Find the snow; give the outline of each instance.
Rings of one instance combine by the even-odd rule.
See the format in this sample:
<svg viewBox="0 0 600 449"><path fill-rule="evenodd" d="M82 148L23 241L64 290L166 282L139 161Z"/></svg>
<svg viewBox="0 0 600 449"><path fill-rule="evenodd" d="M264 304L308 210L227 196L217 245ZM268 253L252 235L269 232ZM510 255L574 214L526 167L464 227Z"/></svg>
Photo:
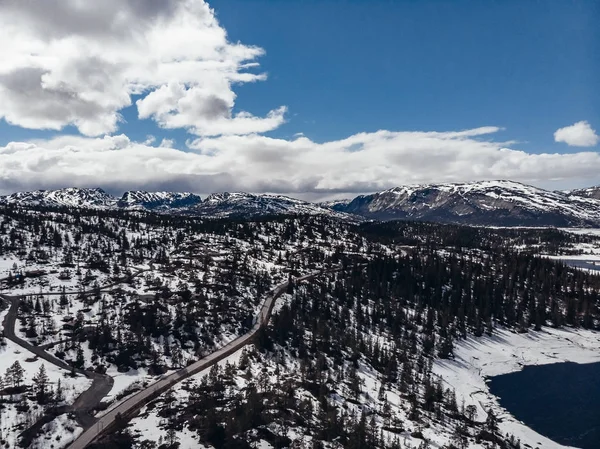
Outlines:
<svg viewBox="0 0 600 449"><path fill-rule="evenodd" d="M0 204L17 204L21 206L64 206L78 208L102 209L153 210L165 212L172 210L185 210L197 214L215 217L220 217L252 211L254 213L313 214L335 216L352 220L357 218L344 213L332 211L329 207L281 195L265 193L261 194L254 194L242 192L234 192L212 193L203 202L200 196L189 192L168 192L164 191L154 192L136 190L125 192L120 198L114 197L100 189L65 188L56 190L40 190L28 192L19 192L4 196L0 196Z"/></svg>
<svg viewBox="0 0 600 449"><path fill-rule="evenodd" d="M450 183L400 186L370 195L357 197L367 202L367 210L372 213L394 210L412 213L421 209L442 209L447 208L449 212L457 216L468 215L469 211L454 210L456 203L452 200L464 197L469 204L468 210L473 208L485 211L510 208L513 206L538 213L545 213L552 212L569 218L588 222L592 221L600 222L600 200L546 190L512 181L498 180L463 183Z"/></svg>
<svg viewBox="0 0 600 449"><path fill-rule="evenodd" d="M495 330L494 335L477 338L471 337L456 344L454 360L438 360L434 363L433 372L441 377L446 384L455 389L459 403L464 399L466 405L472 404L476 406L478 419L483 421L487 415L485 410L491 408L501 420L500 429L505 433L513 434L524 443L549 449L558 449L567 447L558 444L539 434L515 418L499 405L498 398L491 394L485 378L518 371L528 365L542 365L562 362L587 363L600 362L600 333L578 329L559 329L545 328L541 331L519 334L504 330Z"/></svg>
<svg viewBox="0 0 600 449"><path fill-rule="evenodd" d="M131 421L132 425L128 428L132 435L137 435L140 441L149 440L156 442L163 441L167 441L167 433L164 427L165 421L153 413L148 414L147 406L140 411L140 415L145 416L145 419L135 419ZM198 442L197 436L186 427L182 431L177 431L177 440L180 444L179 449L207 449L212 446L206 446Z"/></svg>
<svg viewBox="0 0 600 449"><path fill-rule="evenodd" d="M6 339L6 346L0 346L0 374L4 374L7 368L18 361L25 371L24 380L25 384L31 383L33 378L41 366L44 365L51 383L54 386L60 377L65 394L65 398L66 402L71 402L91 385L92 381L81 375L72 378L69 373L44 360L38 359L36 355L28 351L10 340ZM0 314L0 322L2 322L8 311L6 310Z"/></svg>
<svg viewBox="0 0 600 449"><path fill-rule="evenodd" d="M45 449L55 447L65 447L79 436L83 430L73 419L69 418L68 414L63 414L43 426L41 431L37 438L33 441L29 447L29 449Z"/></svg>
<svg viewBox="0 0 600 449"><path fill-rule="evenodd" d="M587 254L585 255L557 255L559 256L551 255L543 255L546 257L551 259L569 261L581 261L594 263L596 262L600 262L600 254Z"/></svg>
<svg viewBox="0 0 600 449"><path fill-rule="evenodd" d="M0 203L15 204L23 205L24 204L34 205L57 206L82 207L93 208L107 208L113 206L116 201L116 199L101 189L67 188L55 190L40 190L29 192L18 192L0 198Z"/></svg>
<svg viewBox="0 0 600 449"><path fill-rule="evenodd" d="M129 209L163 209L189 207L193 206L201 202L200 196L187 192L151 192L137 190L137 191L126 191L118 202L118 207L125 207Z"/></svg>
<svg viewBox="0 0 600 449"><path fill-rule="evenodd" d="M72 403L82 393L90 387L92 381L81 375L71 378L70 373L44 360L38 359L36 355L26 350L12 341L5 339L6 345L0 347L0 375L3 376L7 368L18 361L24 371L24 385L32 384L32 380L42 365L44 365L52 388L54 388L60 378L64 394L65 403ZM17 435L21 431L14 427L23 421L23 416L17 414L15 409L10 406L2 411L2 422L1 420L2 433L8 441L12 442L11 447L16 447L16 441ZM4 310L0 315L0 322L1 324L9 310Z"/></svg>
<svg viewBox="0 0 600 449"><path fill-rule="evenodd" d="M112 388L104 399L106 401L110 401L114 400L116 396L125 391L135 383L140 383L149 377L146 370L142 369L130 370L126 372L119 372L112 364L107 370L106 374L112 377L114 381L113 387Z"/></svg>
<svg viewBox="0 0 600 449"><path fill-rule="evenodd" d="M137 417L131 421L129 429L133 435L138 435L141 441L148 439L157 442L160 438L165 442L167 433L164 425L167 423L156 414L156 409L149 411L147 407L143 407ZM210 448L198 442L198 437L186 427L182 431L178 431L177 436L180 444L179 449L195 449ZM228 363L237 365L241 356L247 349L243 347L217 363L221 367L225 367ZM209 373L210 367L190 377L186 382L198 382ZM188 393L179 388L174 389L175 395L179 400Z"/></svg>
<svg viewBox="0 0 600 449"><path fill-rule="evenodd" d="M115 401L106 409L94 415L99 417L105 414L126 400L129 396L137 391L138 387L147 386L173 373L175 370L170 370L159 376L155 376L148 374L148 370L141 368L135 370L131 369L126 372L119 372L115 367L111 365L106 372L109 376L113 378L114 382L113 386L107 395L103 399L104 402L110 402ZM117 401L117 396L127 393Z"/></svg>
<svg viewBox="0 0 600 449"><path fill-rule="evenodd" d="M600 228L559 228L561 231L576 234L583 235L600 236Z"/></svg>

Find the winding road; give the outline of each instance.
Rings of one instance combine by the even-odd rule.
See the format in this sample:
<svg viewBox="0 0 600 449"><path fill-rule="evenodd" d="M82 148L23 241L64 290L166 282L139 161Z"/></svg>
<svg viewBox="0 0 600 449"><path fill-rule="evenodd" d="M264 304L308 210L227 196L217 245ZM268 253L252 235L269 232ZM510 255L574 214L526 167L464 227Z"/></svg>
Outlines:
<svg viewBox="0 0 600 449"><path fill-rule="evenodd" d="M113 386L114 380L111 376L81 369L74 369L75 373L83 375L92 380L91 386L76 398L73 404L66 406L65 411L74 413L76 421L85 429L93 425L97 420L92 414L104 397L109 393ZM40 346L36 346L17 336L15 332L15 327L20 303L24 295L12 295L0 294L0 299L10 305L9 310L3 321L3 332L5 337L33 354L62 369L69 371L73 370L72 366L50 354L45 350L60 342L55 342ZM101 292L128 281L150 270L142 269L129 276L100 287ZM96 289L81 291L49 292L44 296L67 294L92 294ZM2 278L0 284L8 279Z"/></svg>
<svg viewBox="0 0 600 449"><path fill-rule="evenodd" d="M253 327L245 334L232 341L225 346L190 365L160 380L135 394L98 419L93 417L91 413L111 390L114 380L107 375L85 370L75 369L76 373L84 375L92 380L92 385L75 400L66 410L74 413L77 421L85 431L70 444L69 449L83 449L113 429L118 417L130 418L146 404L178 383L191 376L212 366L249 343L256 335L261 328L267 325L276 299L284 293L289 285L289 280L280 284L270 291L254 321ZM72 366L44 351L51 345L35 346L15 335L15 328L18 310L23 295L16 296L0 294L0 298L10 304L10 308L3 321L4 335L10 340L41 358L62 369L72 370ZM307 275L295 278L294 282L306 281L326 272L340 271L341 267L328 270L320 270ZM105 290L125 281L121 281L100 287ZM93 290L81 292L64 292L68 294L84 293L89 295ZM129 278L138 276L148 270L141 270ZM53 292L49 295L63 294Z"/></svg>
<svg viewBox="0 0 600 449"><path fill-rule="evenodd" d="M145 388L126 400L97 420L96 424L86 430L70 445L68 449L83 449L113 428L118 417L130 418L146 404L186 378L210 367L241 348L250 342L260 329L268 323L275 300L284 293L290 282L286 281L273 289L265 300L252 328L245 334L232 341L225 346L209 355ZM301 277L295 278L294 283L310 279L325 272L321 270ZM326 271L337 271L338 269Z"/></svg>
<svg viewBox="0 0 600 449"><path fill-rule="evenodd" d="M111 377L107 375L85 370L75 369L76 373L81 374L92 380L92 385L78 397L72 405L66 411L74 411L77 422L84 428L88 427L94 423L95 419L90 413L110 391L113 385L114 381ZM18 310L21 299L21 296L16 296L0 295L0 298L10 304L9 310L3 321L3 328L5 337L28 351L33 353L40 358L62 369L69 371L73 369L72 366L48 353L42 347L36 346L22 339L15 334L15 328Z"/></svg>

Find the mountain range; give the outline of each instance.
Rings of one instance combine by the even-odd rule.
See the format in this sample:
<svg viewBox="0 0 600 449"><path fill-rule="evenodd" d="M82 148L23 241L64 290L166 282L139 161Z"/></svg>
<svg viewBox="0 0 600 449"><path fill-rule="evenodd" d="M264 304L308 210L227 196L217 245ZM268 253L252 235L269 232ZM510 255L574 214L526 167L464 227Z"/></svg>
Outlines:
<svg viewBox="0 0 600 449"><path fill-rule="evenodd" d="M19 192L0 197L0 204L9 204L30 207L67 207L78 208L143 210L167 213L176 213L211 217L254 216L284 214L308 214L313 215L324 214L337 216L341 218L352 218L346 214L321 205L281 195L267 194L253 194L244 192L211 194L203 200L199 195L186 192L165 192L127 191L119 198L112 196L100 188L78 188L73 187L54 190L39 190L28 192Z"/></svg>
<svg viewBox="0 0 600 449"><path fill-rule="evenodd" d="M516 182L500 180L490 181L402 186L367 195L360 195L353 199L314 203L276 194L226 193L214 193L203 199L194 193L127 191L119 199L101 189L71 188L14 193L0 198L0 204L13 204L25 206L91 208L141 210L194 215L205 217L252 216L280 214L325 214L351 220L412 220L495 226L600 226L600 186L568 191L551 191Z"/></svg>
<svg viewBox="0 0 600 449"><path fill-rule="evenodd" d="M435 184L397 187L369 195L361 195L346 203L342 202L331 206L335 210L377 220L390 220L394 219L442 222L479 225L517 226L600 226L600 187L569 191L550 191L524 184L511 181L482 181L482 182Z"/></svg>

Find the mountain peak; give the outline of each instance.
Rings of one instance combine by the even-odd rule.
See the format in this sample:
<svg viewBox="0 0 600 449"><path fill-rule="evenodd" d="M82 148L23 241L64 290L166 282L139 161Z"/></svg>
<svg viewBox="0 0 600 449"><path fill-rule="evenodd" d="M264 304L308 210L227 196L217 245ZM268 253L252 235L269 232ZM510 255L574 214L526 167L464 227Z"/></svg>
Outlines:
<svg viewBox="0 0 600 449"><path fill-rule="evenodd" d="M204 217L253 216L284 214L313 215L331 215L354 221L358 219L435 221L479 225L514 226L600 226L600 187L593 187L565 192L550 191L510 180L495 180L463 183L441 183L400 186L368 195L361 195L351 200L313 203L277 194L256 194L244 192L232 192L212 193L203 202L199 195L187 192L151 192L140 190L127 191L118 199L113 197L100 188L84 188L72 187L54 190L40 190L16 193L0 198L0 203L48 207L72 207L106 209L149 210L165 213L181 213Z"/></svg>
<svg viewBox="0 0 600 449"><path fill-rule="evenodd" d="M572 190L563 192L568 195L596 199L600 199L600 186L593 186L588 188L576 189Z"/></svg>
<svg viewBox="0 0 600 449"><path fill-rule="evenodd" d="M114 204L115 199L101 188L89 188L70 187L53 190L39 190L28 192L19 192L3 197L1 202L8 204L20 204L55 207L59 206L101 208L108 207Z"/></svg>
<svg viewBox="0 0 600 449"><path fill-rule="evenodd" d="M223 192L210 194L203 202L194 208L194 212L207 216L249 216L279 214L316 215L318 214L343 216L329 207L324 207L318 204L300 200L298 199L276 194L255 194L243 192Z"/></svg>
<svg viewBox="0 0 600 449"><path fill-rule="evenodd" d="M200 196L189 192L151 192L140 190L126 191L117 203L118 207L134 209L147 209L151 210L162 209L179 209L188 207L192 207L198 204L202 201Z"/></svg>
<svg viewBox="0 0 600 449"><path fill-rule="evenodd" d="M346 205L333 206L334 210L358 215L368 218L385 220L398 219L449 222L479 225L516 226L553 226L592 225L600 223L600 203L574 195L569 196L561 192L553 192L518 182L506 180L462 183L448 183L400 186L370 195L359 196Z"/></svg>

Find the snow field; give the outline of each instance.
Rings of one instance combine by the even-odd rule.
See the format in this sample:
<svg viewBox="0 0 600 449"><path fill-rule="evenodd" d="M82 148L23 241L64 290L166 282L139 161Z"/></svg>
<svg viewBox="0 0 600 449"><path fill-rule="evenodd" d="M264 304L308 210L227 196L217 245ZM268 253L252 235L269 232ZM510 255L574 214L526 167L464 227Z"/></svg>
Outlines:
<svg viewBox="0 0 600 449"><path fill-rule="evenodd" d="M487 415L485 410L491 408L500 419L500 429L505 433L514 435L524 444L545 449L563 449L568 446L560 445L537 433L515 418L499 405L498 398L491 394L485 378L517 371L528 365L540 365L564 362L587 363L600 362L600 333L581 329L559 329L545 328L541 331L520 334L500 329L495 330L493 335L476 338L470 337L455 344L455 360L437 360L434 364L433 371L442 378L445 384L455 389L459 403L464 400L466 405L474 404L477 408L477 420L484 421Z"/></svg>
<svg viewBox="0 0 600 449"><path fill-rule="evenodd" d="M32 380L42 365L45 367L50 383L51 388L55 388L59 379L64 393L64 402L68 404L73 402L78 396L90 387L92 381L81 375L72 378L69 373L44 360L38 359L34 354L5 338L6 346L0 346L0 375L4 376L7 368L18 361L24 371L23 385L32 385ZM21 431L17 426L25 421L24 414L18 414L13 404L8 404L2 412L2 418L0 426L2 434L11 447L16 447L17 437ZM34 411L34 416L42 413L42 408L31 401L25 399L23 394L21 402L27 401ZM0 313L0 322L1 324L9 310L5 310Z"/></svg>

